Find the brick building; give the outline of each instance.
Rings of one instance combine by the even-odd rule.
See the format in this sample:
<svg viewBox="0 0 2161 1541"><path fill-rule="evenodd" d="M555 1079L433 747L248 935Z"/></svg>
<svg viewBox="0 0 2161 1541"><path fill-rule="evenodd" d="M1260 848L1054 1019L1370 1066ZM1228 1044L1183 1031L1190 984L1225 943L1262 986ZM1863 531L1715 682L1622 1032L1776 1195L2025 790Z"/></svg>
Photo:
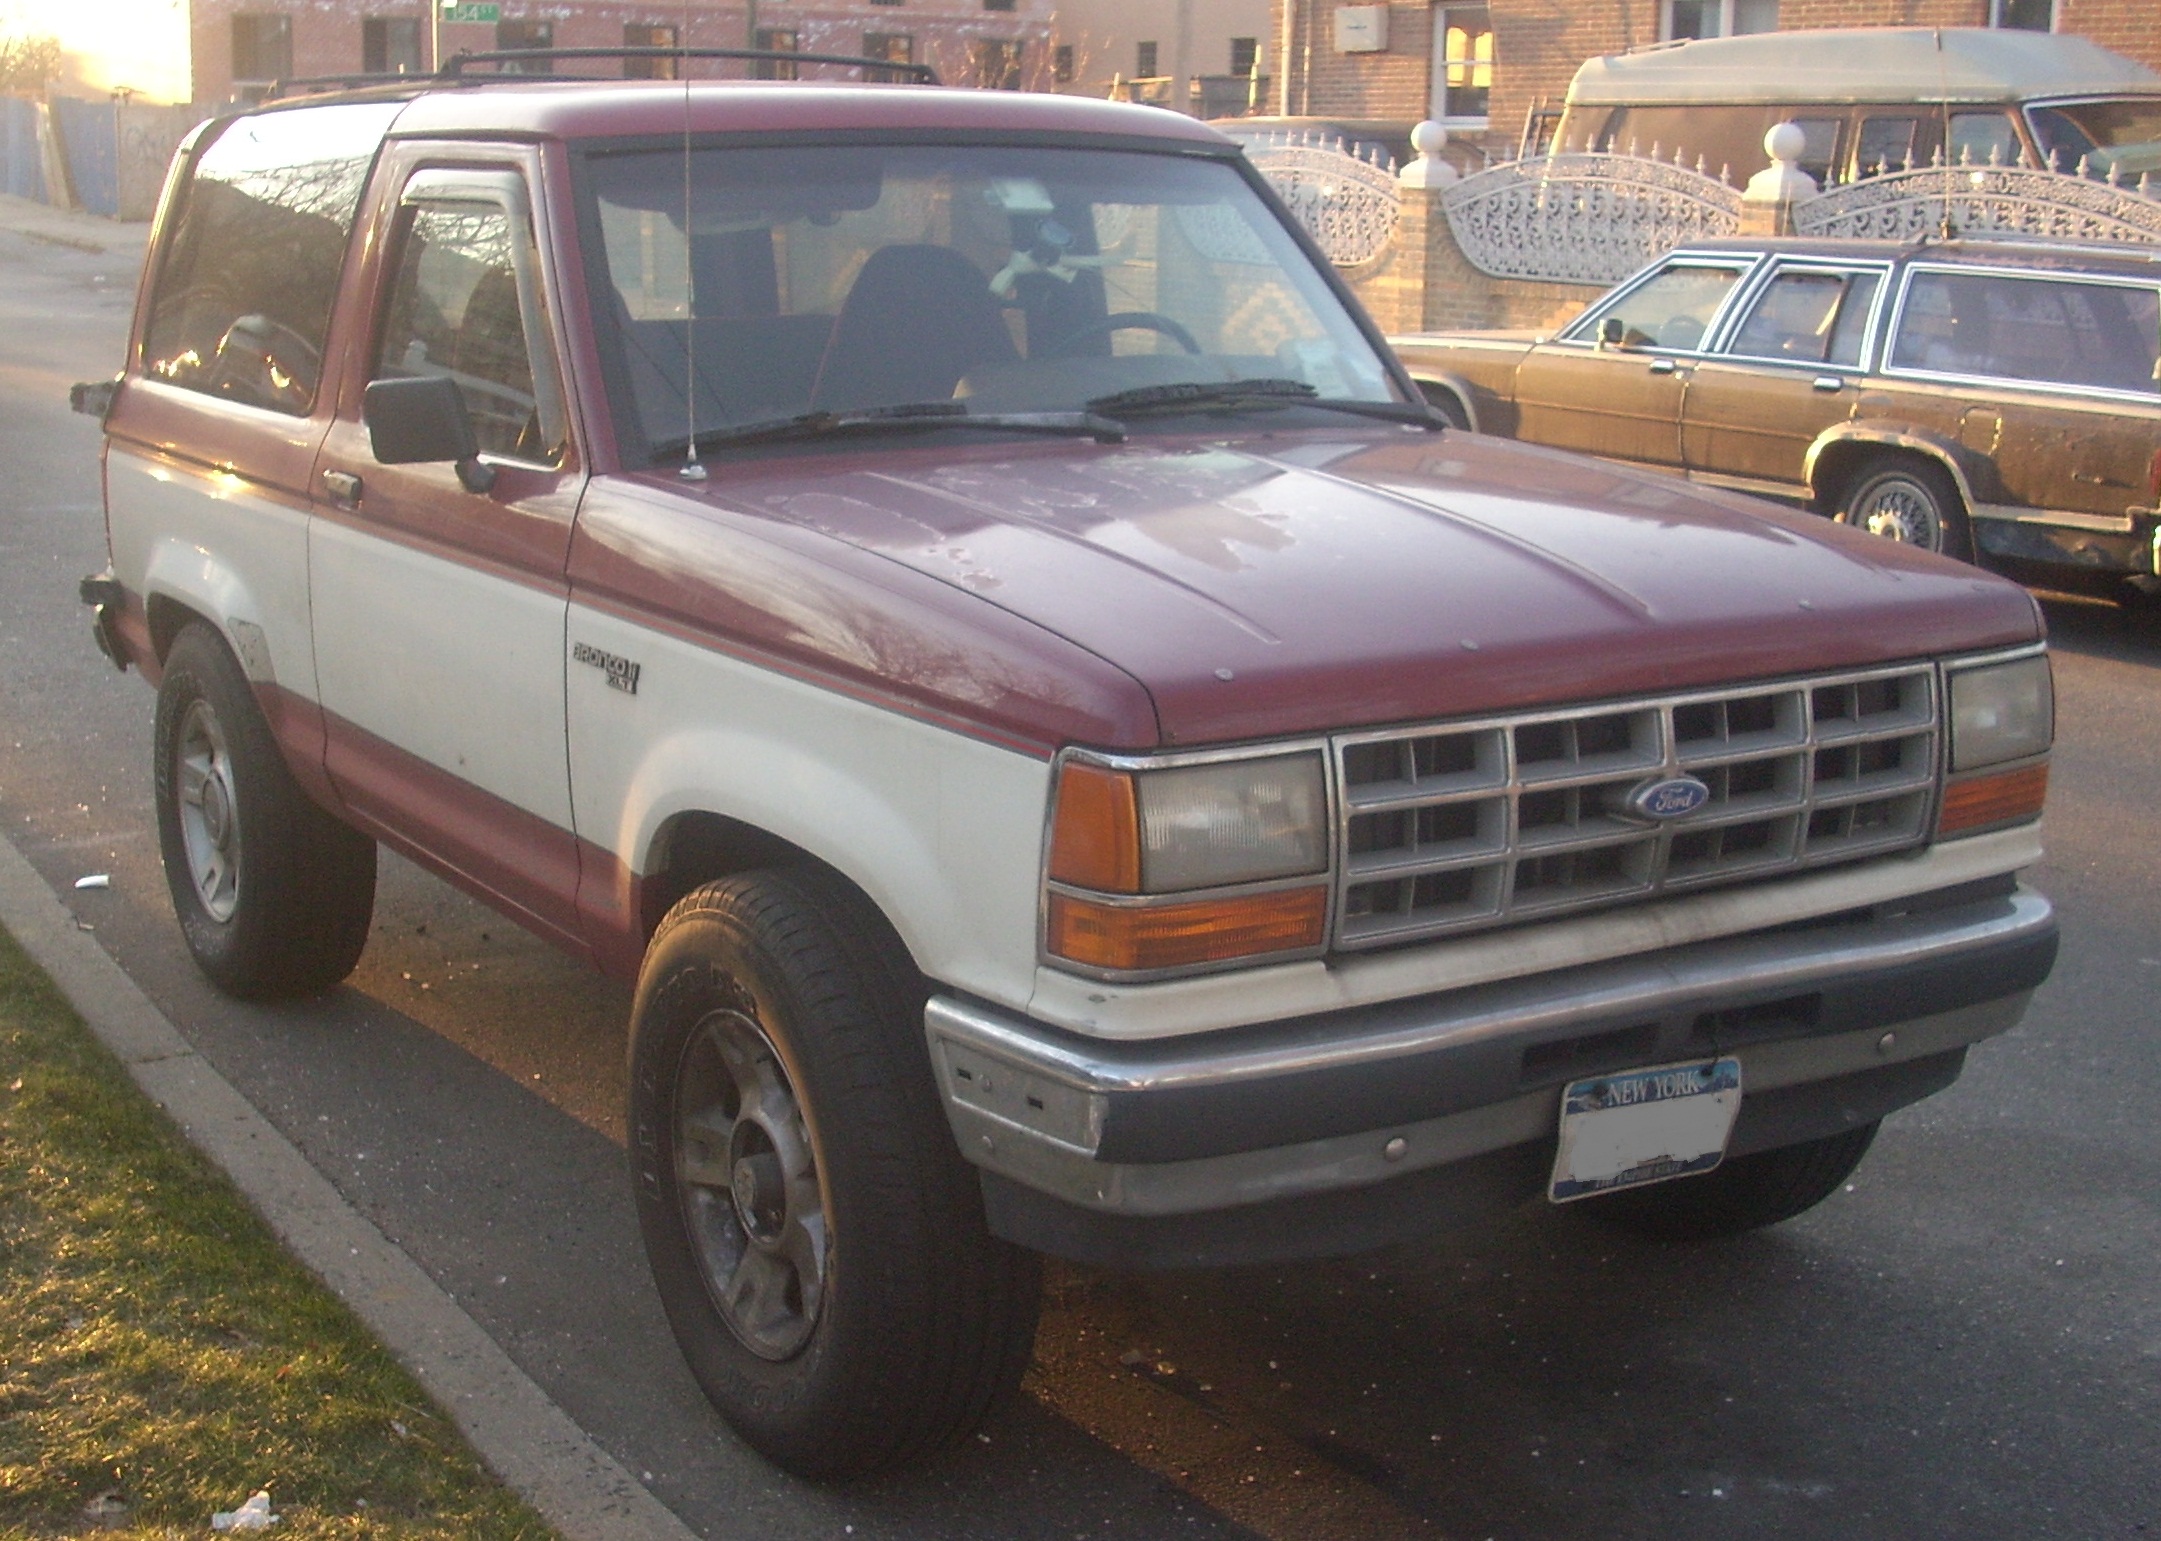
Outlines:
<svg viewBox="0 0 2161 1541"><path fill-rule="evenodd" d="M439 23L439 46L445 58L460 51L638 45L740 47L861 55L932 64L949 83L1012 89L1048 89L1054 78L1051 0L735 0L724 4L628 0L501 0L498 5L445 8L445 17L495 13L492 20L449 19ZM192 0L190 11L193 98L209 105L257 96L275 79L369 72L423 72L433 68L436 33L429 0Z"/></svg>
<svg viewBox="0 0 2161 1541"><path fill-rule="evenodd" d="M1665 40L1754 32L1866 26L2000 26L2077 34L2161 70L2161 11L2152 0L1486 0L1482 3L1342 3L1338 0L1275 0L1272 26L1285 87L1275 110L1293 114L1414 120L1433 116L1448 124L1454 140L1478 144L1499 159L1513 153L1530 109L1542 103L1558 106L1575 71L1585 59Z"/></svg>

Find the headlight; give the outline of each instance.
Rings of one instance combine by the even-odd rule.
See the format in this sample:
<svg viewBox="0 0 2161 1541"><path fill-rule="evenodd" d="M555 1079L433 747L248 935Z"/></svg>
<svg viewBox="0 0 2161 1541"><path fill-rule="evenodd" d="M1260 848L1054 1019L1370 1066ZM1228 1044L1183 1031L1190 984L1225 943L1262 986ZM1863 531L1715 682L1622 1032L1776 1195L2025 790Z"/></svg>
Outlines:
<svg viewBox="0 0 2161 1541"><path fill-rule="evenodd" d="M2045 753L2053 739L2053 697L2049 661L2044 654L2003 664L1955 672L1950 676L1951 770L1957 773Z"/></svg>
<svg viewBox="0 0 2161 1541"><path fill-rule="evenodd" d="M2041 816L2047 788L2048 766L2044 758L2053 740L2053 696L2047 655L2034 655L2006 663L1952 671L1949 676L1950 770L1939 809L1936 834L1939 840L2033 822Z"/></svg>
<svg viewBox="0 0 2161 1541"><path fill-rule="evenodd" d="M1052 889L1046 911L1046 950L1055 957L1116 973L1167 970L1320 947L1325 932L1329 838L1324 766L1318 750L1163 767L1112 768L1073 757L1062 764L1055 796L1047 873ZM1203 892L1214 896L1171 904L1156 897ZM1306 875L1317 880L1302 886L1290 882Z"/></svg>
<svg viewBox="0 0 2161 1541"><path fill-rule="evenodd" d="M1261 760L1233 761L1149 771L1137 777L1143 892L1166 893L1318 872L1326 867L1325 795L1319 754L1302 754Z"/></svg>

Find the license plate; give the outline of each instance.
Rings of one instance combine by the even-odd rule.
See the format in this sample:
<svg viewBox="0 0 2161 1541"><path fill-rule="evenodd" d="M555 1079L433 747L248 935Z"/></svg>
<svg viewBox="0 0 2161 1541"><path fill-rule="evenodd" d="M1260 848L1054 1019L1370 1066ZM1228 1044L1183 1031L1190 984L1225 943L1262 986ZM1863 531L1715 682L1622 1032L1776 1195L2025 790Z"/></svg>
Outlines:
<svg viewBox="0 0 2161 1541"><path fill-rule="evenodd" d="M1721 1163L1741 1098L1740 1062L1726 1059L1641 1069L1573 1081L1565 1087L1561 1108L1558 1150L1548 1196L1555 1204L1642 1184L1711 1171Z"/></svg>

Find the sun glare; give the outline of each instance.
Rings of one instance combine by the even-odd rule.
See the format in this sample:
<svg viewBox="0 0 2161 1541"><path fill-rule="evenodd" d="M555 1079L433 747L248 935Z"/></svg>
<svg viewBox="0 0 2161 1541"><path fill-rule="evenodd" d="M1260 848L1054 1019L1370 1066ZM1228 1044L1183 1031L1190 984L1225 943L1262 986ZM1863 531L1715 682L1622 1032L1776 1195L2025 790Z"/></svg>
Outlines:
<svg viewBox="0 0 2161 1541"><path fill-rule="evenodd" d="M144 101L186 102L191 92L188 15L186 0L0 0L0 35L49 34L59 40L63 53L63 74L53 88L64 94L100 96L116 89L129 89Z"/></svg>

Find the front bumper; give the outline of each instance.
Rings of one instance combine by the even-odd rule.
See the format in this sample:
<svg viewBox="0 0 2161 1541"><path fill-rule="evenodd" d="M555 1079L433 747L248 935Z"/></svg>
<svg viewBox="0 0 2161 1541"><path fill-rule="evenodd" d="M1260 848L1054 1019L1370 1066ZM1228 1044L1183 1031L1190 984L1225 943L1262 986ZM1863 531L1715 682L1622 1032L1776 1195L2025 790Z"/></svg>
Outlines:
<svg viewBox="0 0 2161 1541"><path fill-rule="evenodd" d="M1087 1039L970 1000L934 996L925 1015L935 1073L960 1150L980 1168L992 1229L1025 1246L1114 1266L1201 1266L1360 1250L1513 1204L1539 1191L1551 1162L1563 1083L1601 1072L1733 1053L1742 1060L1744 1100L1729 1149L1735 1155L1805 1140L1868 1121L1951 1084L1968 1045L2011 1028L2054 961L2058 930L2049 901L2002 878L1811 923L1491 984L1183 1039L1121 1044Z"/></svg>

